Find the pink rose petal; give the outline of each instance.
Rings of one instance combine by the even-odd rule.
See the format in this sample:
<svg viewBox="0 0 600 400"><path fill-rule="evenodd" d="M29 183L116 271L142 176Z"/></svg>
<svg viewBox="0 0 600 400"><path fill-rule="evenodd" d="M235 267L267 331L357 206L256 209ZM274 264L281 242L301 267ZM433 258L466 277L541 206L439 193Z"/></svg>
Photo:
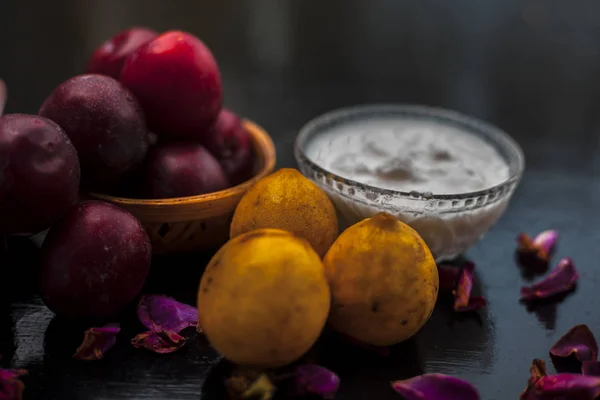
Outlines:
<svg viewBox="0 0 600 400"><path fill-rule="evenodd" d="M148 332L141 333L135 336L131 341L133 346L137 348L144 348L155 353L164 354L171 353L179 349L185 345L186 339L178 334L178 333L166 331L146 331Z"/></svg>
<svg viewBox="0 0 600 400"><path fill-rule="evenodd" d="M331 371L321 366L313 364L298 365L295 370L296 380L295 384L297 393L304 395L309 394L315 394L327 399L333 398L339 387L340 381L339 377Z"/></svg>
<svg viewBox="0 0 600 400"><path fill-rule="evenodd" d="M567 292L573 289L579 277L579 275L573 264L572 260L568 258L565 258L560 261L555 269L545 278L539 282L531 286L525 286L521 288L521 300L528 301L546 298L562 293Z"/></svg>
<svg viewBox="0 0 600 400"><path fill-rule="evenodd" d="M600 361L594 360L592 361L584 361L582 364L582 373L583 375L600 377Z"/></svg>
<svg viewBox="0 0 600 400"><path fill-rule="evenodd" d="M479 400L480 396L476 388L466 381L447 375L446 374L426 374L418 376L405 380L401 380L392 382L392 387L407 400Z"/></svg>
<svg viewBox="0 0 600 400"><path fill-rule="evenodd" d="M79 347L77 348L73 358L79 360L98 360L103 358L105 353L115 345L117 334L121 331L119 324L110 324L99 328L91 328L85 331L83 341Z"/></svg>
<svg viewBox="0 0 600 400"><path fill-rule="evenodd" d="M140 301L137 308L137 315L141 322L149 329L153 331L170 331L178 333L188 327L196 327L198 324L198 312L195 307L179 302L170 297L162 295L146 295L141 297Z"/></svg>
<svg viewBox="0 0 600 400"><path fill-rule="evenodd" d="M520 233L517 238L518 246L519 254L533 256L538 260L544 262L548 262L558 239L558 232L554 230L547 230L542 232L532 239L524 233Z"/></svg>
<svg viewBox="0 0 600 400"><path fill-rule="evenodd" d="M456 266L448 264L439 264L438 266L439 286L440 290L452 291L456 289L461 270Z"/></svg>
<svg viewBox="0 0 600 400"><path fill-rule="evenodd" d="M534 385L540 378L547 375L545 363L543 360L538 359L534 359L531 366L529 371L530 375L526 389L522 393L519 398L521 400L525 400L529 399L532 400L536 400L531 393Z"/></svg>
<svg viewBox="0 0 600 400"><path fill-rule="evenodd" d="M454 292L455 299L453 307L455 311L460 312L473 311L486 306L486 299L480 296L472 297L471 294L475 264L468 262L463 267L460 273L458 283Z"/></svg>
<svg viewBox="0 0 600 400"><path fill-rule="evenodd" d="M543 251L546 256L550 256L554 248L558 239L558 232L554 230L546 230L537 235L533 240L534 246Z"/></svg>
<svg viewBox="0 0 600 400"><path fill-rule="evenodd" d="M542 377L538 380L532 388L528 400L595 400L600 394L600 377L589 376L574 374L563 373L563 374L550 375Z"/></svg>
<svg viewBox="0 0 600 400"><path fill-rule="evenodd" d="M0 369L0 400L21 400L24 388L24 384L20 379L21 376L27 375L28 372L26 370L22 370Z"/></svg>
<svg viewBox="0 0 600 400"><path fill-rule="evenodd" d="M598 345L594 336L587 325L581 324L573 327L553 345L550 350L550 354L556 357L567 357L574 355L580 362L591 361L595 361L598 356Z"/></svg>

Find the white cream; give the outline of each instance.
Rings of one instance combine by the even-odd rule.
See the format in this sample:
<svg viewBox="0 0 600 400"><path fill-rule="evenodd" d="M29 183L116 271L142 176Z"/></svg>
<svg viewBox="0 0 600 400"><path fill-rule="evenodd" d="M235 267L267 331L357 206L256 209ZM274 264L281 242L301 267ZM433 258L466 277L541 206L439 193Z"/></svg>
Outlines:
<svg viewBox="0 0 600 400"><path fill-rule="evenodd" d="M418 119L411 120L391 117L385 119L363 120L336 126L312 139L307 146L307 156L320 166L339 176L376 187L401 191L440 194L455 194L483 190L505 181L509 175L509 169L507 164L494 148L483 140L456 127Z"/></svg>
<svg viewBox="0 0 600 400"><path fill-rule="evenodd" d="M411 119L404 116L378 117L374 119L356 119L333 125L313 136L306 145L306 156L319 166L341 177L379 188L421 193L425 198L432 194L461 194L490 188L509 179L509 168L507 163L494 147L481 138L462 129L457 125L440 123L431 118ZM478 198L445 201L429 200L414 201L406 197L385 195L375 196L330 180L325 176L316 180L334 201L343 229L380 211L389 212L418 231L430 248L437 261L455 257L477 242L499 217L507 206L510 195L492 198L485 195Z"/></svg>

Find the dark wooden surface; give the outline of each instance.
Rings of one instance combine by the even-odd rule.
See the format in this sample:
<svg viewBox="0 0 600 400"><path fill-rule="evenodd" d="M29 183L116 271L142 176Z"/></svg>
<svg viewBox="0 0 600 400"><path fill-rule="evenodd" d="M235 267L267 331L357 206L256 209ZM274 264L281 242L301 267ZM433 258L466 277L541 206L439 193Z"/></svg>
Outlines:
<svg viewBox="0 0 600 400"><path fill-rule="evenodd" d="M36 112L44 97L61 81L84 70L88 56L103 39L134 23L159 29L180 28L197 34L213 49L222 69L227 106L267 127L276 142L280 167L294 166L292 147L296 131L311 117L335 107L371 102L407 102L452 108L489 121L508 131L523 147L528 161L525 176L506 214L493 229L467 256L477 262L478 287L490 302L480 319L453 319L449 303L442 298L431 320L415 338L394 349L390 357L380 358L328 342L321 345L320 361L338 371L342 379L340 399L396 399L388 381L427 372L447 373L472 381L486 400L515 400L527 381L529 363L535 356L548 360L549 346L575 323L586 323L600 336L599 280L600 276L600 186L599 182L600 76L600 3L592 1L548 2L541 0L368 1L334 0L322 1L230 0L212 1L110 0L0 0L0 75L9 86L8 112ZM131 310L120 317L124 327L116 346L102 362L78 363L69 358L81 338L83 330L53 318L29 287L37 252L24 239L11 239L9 259L0 268L0 350L3 367L27 368L25 399L178 399L219 398L213 389L219 357L201 338L193 339L182 351L171 355L157 355L130 347L129 339L142 329ZM553 227L562 233L557 257L572 256L582 275L577 291L558 304L545 304L530 311L518 302L519 286L525 283L514 261L515 235L520 231L534 232ZM147 291L166 292L191 303L206 256L157 260Z"/></svg>

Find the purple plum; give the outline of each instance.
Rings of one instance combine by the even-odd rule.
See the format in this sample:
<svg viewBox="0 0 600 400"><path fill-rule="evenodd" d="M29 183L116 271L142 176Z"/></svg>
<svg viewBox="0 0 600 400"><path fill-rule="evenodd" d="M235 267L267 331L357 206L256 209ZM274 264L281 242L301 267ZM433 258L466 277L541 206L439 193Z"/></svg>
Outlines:
<svg viewBox="0 0 600 400"><path fill-rule="evenodd" d="M206 147L217 159L222 166L231 183L234 185L241 183L251 178L253 174L254 158L254 154L250 135L242 123L241 119L234 113L227 109L222 109L215 123L211 128L209 133L205 136L203 142Z"/></svg>
<svg viewBox="0 0 600 400"><path fill-rule="evenodd" d="M101 75L88 74L74 77L58 86L42 105L39 114L56 122L66 133L79 153L82 171L82 184L86 189L104 191L127 172L142 162L146 154L149 143L148 133L142 109L133 95L115 79Z"/></svg>
<svg viewBox="0 0 600 400"><path fill-rule="evenodd" d="M7 114L0 117L0 233L8 234L23 233L36 233L47 228L64 214L77 202L80 179L80 165L77 153L69 138L55 122L39 116L20 114Z"/></svg>
<svg viewBox="0 0 600 400"><path fill-rule="evenodd" d="M50 310L61 316L69 318L106 318L116 314L139 294L148 276L151 260L151 246L149 238L141 223L132 215L120 207L102 201L85 201L70 210L68 214L50 229L41 249L41 273L40 277L42 298Z"/></svg>
<svg viewBox="0 0 600 400"><path fill-rule="evenodd" d="M179 142L160 143L150 152L144 172L143 195L148 198L168 198L192 196L209 193L225 189L230 186L228 180L220 164L206 148L199 144Z"/></svg>

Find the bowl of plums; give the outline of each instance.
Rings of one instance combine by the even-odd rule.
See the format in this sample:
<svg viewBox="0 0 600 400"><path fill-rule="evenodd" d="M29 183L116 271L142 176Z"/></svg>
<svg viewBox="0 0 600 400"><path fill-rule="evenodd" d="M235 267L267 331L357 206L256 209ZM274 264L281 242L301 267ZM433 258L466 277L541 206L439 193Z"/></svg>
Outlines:
<svg viewBox="0 0 600 400"><path fill-rule="evenodd" d="M271 172L275 165L275 149L270 137L260 126L224 107L220 71L212 52L200 39L187 32L173 30L162 33L139 27L131 27L107 40L92 55L87 70L60 83L41 104L38 114L4 114L0 119L0 235L33 234L49 229L43 248L49 259L68 259L66 241L85 242L86 238L106 240L105 251L119 250L120 257L140 257L136 252L162 254L194 252L216 249L229 239L229 225L237 203L253 183ZM96 253L85 257L99 257Z"/></svg>

